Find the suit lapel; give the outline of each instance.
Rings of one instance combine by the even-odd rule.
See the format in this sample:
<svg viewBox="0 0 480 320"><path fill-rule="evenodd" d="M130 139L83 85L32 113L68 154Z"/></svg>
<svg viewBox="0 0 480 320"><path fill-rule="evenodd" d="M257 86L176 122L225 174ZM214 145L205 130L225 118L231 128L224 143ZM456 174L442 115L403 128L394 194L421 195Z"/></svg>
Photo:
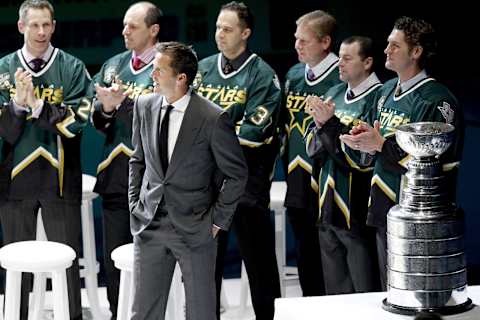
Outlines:
<svg viewBox="0 0 480 320"><path fill-rule="evenodd" d="M168 178L177 168L181 162L181 159L184 159L187 155L191 148L191 146L197 135L200 127L202 123L203 118L200 111L198 107L198 103L196 94L192 92L190 101L186 110L180 129L179 133L172 155L165 178Z"/></svg>
<svg viewBox="0 0 480 320"><path fill-rule="evenodd" d="M147 119L147 121L151 121L152 125L152 133L151 131L152 145L149 147L152 148L152 156L155 160L155 163L158 163L158 174L163 177L163 169L161 165L159 149L159 141L161 113L161 109L163 97L164 96L158 95L158 97L153 101L151 109L151 119Z"/></svg>

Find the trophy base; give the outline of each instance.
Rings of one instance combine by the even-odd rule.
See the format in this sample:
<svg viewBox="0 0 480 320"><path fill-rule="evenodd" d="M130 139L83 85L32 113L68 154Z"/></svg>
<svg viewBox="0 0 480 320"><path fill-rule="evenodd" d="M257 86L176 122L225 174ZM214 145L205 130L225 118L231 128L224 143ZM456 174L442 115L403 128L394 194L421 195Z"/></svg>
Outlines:
<svg viewBox="0 0 480 320"><path fill-rule="evenodd" d="M421 312L433 313L437 313L443 315L450 315L462 313L471 310L474 306L470 298L465 302L461 304L453 306L448 306L431 308L413 307L409 307L394 305L387 301L387 298L384 298L382 308L387 311L392 313L404 315L409 315L411 316Z"/></svg>

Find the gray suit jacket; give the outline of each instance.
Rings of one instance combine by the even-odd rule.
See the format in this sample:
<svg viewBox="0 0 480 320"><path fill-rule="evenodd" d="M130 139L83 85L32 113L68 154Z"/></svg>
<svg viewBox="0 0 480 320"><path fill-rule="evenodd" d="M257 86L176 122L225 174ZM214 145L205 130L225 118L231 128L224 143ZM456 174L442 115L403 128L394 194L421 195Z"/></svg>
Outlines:
<svg viewBox="0 0 480 320"><path fill-rule="evenodd" d="M130 161L129 178L129 203L131 215L131 230L134 235L141 233L151 222L160 203L164 197L165 207L176 230L182 234L189 243L193 245L202 243L210 237L213 223L226 231L229 227L238 201L244 191L247 175L247 169L242 151L228 115L221 108L193 92L186 110L166 174L162 170L159 152L159 134L162 96L157 94L142 95L136 101L134 107L132 142L134 151Z"/></svg>

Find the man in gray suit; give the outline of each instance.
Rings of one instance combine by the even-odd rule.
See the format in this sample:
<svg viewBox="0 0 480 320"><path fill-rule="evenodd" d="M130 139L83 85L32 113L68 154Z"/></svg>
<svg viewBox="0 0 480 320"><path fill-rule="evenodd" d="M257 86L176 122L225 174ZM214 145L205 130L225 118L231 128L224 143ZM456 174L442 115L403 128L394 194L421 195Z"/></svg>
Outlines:
<svg viewBox="0 0 480 320"><path fill-rule="evenodd" d="M239 198L243 193L246 182L247 172L245 161L228 114L214 104L192 92L190 87L197 71L197 58L192 49L178 42L158 43L152 76L155 83L155 93L139 97L134 106L132 143L134 151L130 161L129 202L131 214L131 229L134 236L134 286L135 290L132 309L132 320L164 319L170 285L175 265L178 260L183 276L186 296L187 318L203 320L215 319L215 286L214 273L217 245L215 237L219 229L228 230Z"/></svg>

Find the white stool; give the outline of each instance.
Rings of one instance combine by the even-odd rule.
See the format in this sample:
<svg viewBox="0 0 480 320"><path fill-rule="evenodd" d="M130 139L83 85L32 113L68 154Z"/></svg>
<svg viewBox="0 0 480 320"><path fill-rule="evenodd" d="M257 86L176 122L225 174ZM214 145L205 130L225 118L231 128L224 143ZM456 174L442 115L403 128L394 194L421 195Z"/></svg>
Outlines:
<svg viewBox="0 0 480 320"><path fill-rule="evenodd" d="M97 274L99 271L99 264L96 259L96 248L94 226L94 214L92 202L98 195L93 190L96 182L96 178L90 175L82 174L82 192L81 215L82 233L83 257L79 259L80 273L80 277L84 279L90 309L95 320L105 320L110 318L110 316L101 311L98 293L98 283ZM41 302L43 307L43 298L45 290L45 276L40 274L35 275L33 294L41 298L36 300ZM46 234L44 230L40 209L38 214L37 223L37 240L47 240ZM39 306L33 306L34 309Z"/></svg>
<svg viewBox="0 0 480 320"><path fill-rule="evenodd" d="M131 318L131 308L133 300L133 289L132 285L133 281L133 271L134 249L133 244L126 244L117 248L112 251L111 257L114 262L115 267L121 271L120 276L120 283L118 303L117 314L117 320L127 320ZM173 277L167 305L166 315L165 319L174 320L181 320L185 319L185 299L183 286L181 280L181 271L177 262Z"/></svg>
<svg viewBox="0 0 480 320"><path fill-rule="evenodd" d="M21 276L23 272L40 273L51 272L52 282L53 300L54 320L70 320L69 313L68 295L66 275L66 269L71 266L76 255L73 249L66 245L54 242L44 241L23 241L10 244L5 246L0 249L0 265L7 270L6 277L5 304L5 319L12 320L18 320L20 316ZM34 315L35 319L39 319L40 313L40 309L35 308ZM39 304L34 300L34 305Z"/></svg>
<svg viewBox="0 0 480 320"><path fill-rule="evenodd" d="M282 298L286 296L286 287L289 285L295 285L299 283L298 276L298 269L295 267L288 267L286 264L286 217L284 203L287 189L287 185L285 181L277 181L272 183L270 191L270 207L273 212L274 210L275 224L275 245L276 255L280 280Z"/></svg>

